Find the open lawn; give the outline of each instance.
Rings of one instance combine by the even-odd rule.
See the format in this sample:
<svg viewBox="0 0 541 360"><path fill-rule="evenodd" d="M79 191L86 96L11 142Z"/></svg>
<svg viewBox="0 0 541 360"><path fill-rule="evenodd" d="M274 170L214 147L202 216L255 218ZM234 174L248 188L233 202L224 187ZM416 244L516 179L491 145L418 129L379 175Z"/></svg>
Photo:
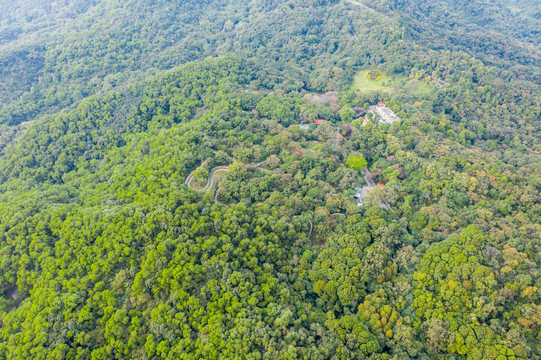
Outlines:
<svg viewBox="0 0 541 360"><path fill-rule="evenodd" d="M367 78L367 75L370 70L362 70L357 73L354 78L353 84L353 88L363 91L380 91L389 92L393 86L385 86L382 84L386 83L386 84L390 81L393 83L398 80L390 78L387 74L383 74L382 78L377 81L372 81Z"/></svg>
<svg viewBox="0 0 541 360"><path fill-rule="evenodd" d="M405 92L410 94L415 97L420 98L425 98L429 96L434 91L434 87L424 83L423 81L417 80L408 80L404 85L403 89Z"/></svg>
<svg viewBox="0 0 541 360"><path fill-rule="evenodd" d="M367 73L372 70L361 70L355 75L353 83L353 89L365 92L380 91L386 93L391 93L397 90L401 89L415 97L424 97L429 96L432 91L430 86L419 80L411 80L404 76L390 76L384 73L381 79L377 81L372 81L367 78Z"/></svg>
<svg viewBox="0 0 541 360"><path fill-rule="evenodd" d="M213 186L217 186L220 182L224 181L227 177L227 172L225 171L220 171L222 172L217 172L214 174L213 181Z"/></svg>

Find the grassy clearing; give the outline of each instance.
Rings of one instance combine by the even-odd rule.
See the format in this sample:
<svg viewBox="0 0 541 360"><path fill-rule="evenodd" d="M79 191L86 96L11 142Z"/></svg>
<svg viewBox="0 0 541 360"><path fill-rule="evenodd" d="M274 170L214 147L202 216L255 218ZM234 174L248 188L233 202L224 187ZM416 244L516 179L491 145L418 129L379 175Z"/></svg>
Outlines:
<svg viewBox="0 0 541 360"><path fill-rule="evenodd" d="M414 97L418 97L421 98L429 96L433 91L433 87L429 86L431 85L426 84L422 81L416 80L409 80L404 86L404 90L407 92L411 93Z"/></svg>
<svg viewBox="0 0 541 360"><path fill-rule="evenodd" d="M216 187L217 187L220 182L224 181L227 177L227 173L226 171L222 171L220 172L216 172L214 175L213 186Z"/></svg>
<svg viewBox="0 0 541 360"><path fill-rule="evenodd" d="M353 89L366 92L380 91L386 93L390 93L397 89L398 83L405 81L403 88L406 91L416 97L425 97L431 94L431 90L430 86L419 80L410 80L405 76L389 76L388 74L384 74L380 80L376 81L370 81L367 77L367 75L370 70L361 70L355 76L353 82Z"/></svg>
<svg viewBox="0 0 541 360"><path fill-rule="evenodd" d="M363 91L382 91L387 92L391 91L392 86L386 86L382 85L391 81L393 82L397 80L390 78L387 74L383 74L382 78L377 81L372 81L367 78L367 75L370 70L362 70L357 73L354 78L353 84L353 88Z"/></svg>

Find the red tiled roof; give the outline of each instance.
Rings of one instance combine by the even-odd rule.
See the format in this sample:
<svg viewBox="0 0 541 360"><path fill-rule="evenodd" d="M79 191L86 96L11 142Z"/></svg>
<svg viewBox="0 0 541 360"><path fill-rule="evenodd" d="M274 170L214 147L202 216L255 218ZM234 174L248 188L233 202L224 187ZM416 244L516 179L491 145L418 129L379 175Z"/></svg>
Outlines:
<svg viewBox="0 0 541 360"><path fill-rule="evenodd" d="M386 104L382 101L380 101L379 100L378 105L384 105Z"/></svg>
<svg viewBox="0 0 541 360"><path fill-rule="evenodd" d="M319 125L325 122L327 122L327 120L323 119L317 119L315 122L316 125Z"/></svg>

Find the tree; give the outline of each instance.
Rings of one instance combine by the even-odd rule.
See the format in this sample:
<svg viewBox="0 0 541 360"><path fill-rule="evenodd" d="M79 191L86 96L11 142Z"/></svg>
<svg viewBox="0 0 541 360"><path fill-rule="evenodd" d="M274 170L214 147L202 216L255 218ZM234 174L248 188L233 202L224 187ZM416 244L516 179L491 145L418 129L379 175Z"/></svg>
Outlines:
<svg viewBox="0 0 541 360"><path fill-rule="evenodd" d="M206 182L208 178L209 174L209 172L205 165L205 164L200 166L195 170L194 170L193 174L196 180L200 185L204 185Z"/></svg>
<svg viewBox="0 0 541 360"><path fill-rule="evenodd" d="M441 319L433 318L425 322L426 330L426 334L429 344L435 349L441 351L446 351L449 346L455 341L455 337L454 333L448 330L449 325Z"/></svg>
<svg viewBox="0 0 541 360"><path fill-rule="evenodd" d="M346 107L342 107L338 112L340 117L343 122L350 123L353 121L353 116L355 113L351 107L349 106L344 106Z"/></svg>
<svg viewBox="0 0 541 360"><path fill-rule="evenodd" d="M220 150L216 152L215 159L216 163L220 165L224 165L228 163L229 162L229 158L228 154L224 151L222 150Z"/></svg>
<svg viewBox="0 0 541 360"><path fill-rule="evenodd" d="M346 165L356 171L361 171L366 165L367 167L367 162L365 158L361 156L355 155L351 155L347 158L346 163Z"/></svg>

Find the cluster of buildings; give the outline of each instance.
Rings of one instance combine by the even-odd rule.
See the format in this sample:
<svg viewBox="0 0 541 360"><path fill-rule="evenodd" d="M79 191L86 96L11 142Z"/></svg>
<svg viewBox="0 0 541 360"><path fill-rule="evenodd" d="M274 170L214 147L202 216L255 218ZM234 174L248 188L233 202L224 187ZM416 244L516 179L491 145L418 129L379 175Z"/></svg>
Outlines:
<svg viewBox="0 0 541 360"><path fill-rule="evenodd" d="M353 109L361 119L364 115L363 127L370 120L368 115L372 113L380 122L390 124L401 121L400 117L393 112L383 101L379 101L377 105L369 106L367 110L360 107L356 107ZM366 168L366 172L363 171L366 184L363 188L355 188L355 193L353 197L358 207L359 206L363 206L366 198L371 190L376 186L385 187L384 183L375 184L372 179L372 175ZM344 136L338 131L334 145L338 148L342 148L340 143ZM325 119L318 119L313 122L317 127L329 121ZM383 208L389 209L389 205L384 200L379 200L378 204ZM298 125L300 129L309 129L310 125L299 121ZM386 158L391 164L394 160L394 156L390 156ZM400 169L398 165L394 165L393 167L398 170ZM380 172L384 169L376 169Z"/></svg>
<svg viewBox="0 0 541 360"><path fill-rule="evenodd" d="M299 122L299 128L301 129L308 130L310 125L311 124L302 123L300 120ZM318 119L313 123L317 126L318 126L328 121L329 120L322 119Z"/></svg>
<svg viewBox="0 0 541 360"><path fill-rule="evenodd" d="M391 124L391 123L400 121L401 119L389 108L386 105L383 101L379 101L377 105L370 106L368 109L368 113L373 113L379 115L380 121L384 123L388 123Z"/></svg>
<svg viewBox="0 0 541 360"><path fill-rule="evenodd" d="M369 106L367 111L360 107L355 107L354 111L358 114L356 115L361 117L365 116L365 119L362 125L364 126L368 121L367 115L371 113L375 115L380 122L386 123L390 124L396 122L401 121L400 117L397 115L389 108L386 105L383 101L379 101L376 105ZM314 125L318 126L328 121L324 119L318 119L314 121ZM299 128L307 130L310 125L299 121Z"/></svg>

